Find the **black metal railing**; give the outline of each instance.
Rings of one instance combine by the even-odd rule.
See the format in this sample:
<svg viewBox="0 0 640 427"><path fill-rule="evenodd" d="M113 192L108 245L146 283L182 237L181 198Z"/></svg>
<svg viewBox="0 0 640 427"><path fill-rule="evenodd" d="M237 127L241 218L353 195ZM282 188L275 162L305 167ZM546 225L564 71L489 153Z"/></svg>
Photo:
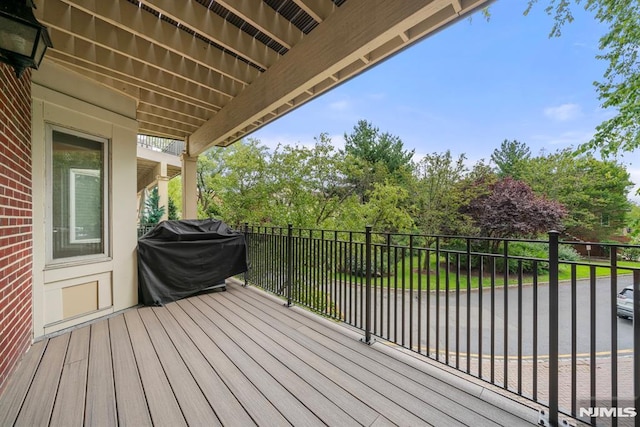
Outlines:
<svg viewBox="0 0 640 427"><path fill-rule="evenodd" d="M151 150L174 155L179 157L185 149L185 142L181 140L170 139L166 138L147 135L139 134L137 136L137 141L138 145Z"/></svg>
<svg viewBox="0 0 640 427"><path fill-rule="evenodd" d="M620 289L632 283L635 295L634 318L640 317L640 263L620 263L620 251L637 248L630 245L559 241L558 232L550 232L548 240L501 239L452 236L432 236L373 232L370 228L362 231L319 230L245 225L250 268L245 281L286 298L288 304L300 305L363 330L368 343L379 337L545 406L544 419L551 425L558 425L558 414L565 414L591 424L601 424L599 408L618 408L621 415L630 414L629 408L639 408L640 384L640 322L617 318L616 301ZM574 251L582 245L599 245L610 255L606 259L584 260ZM611 416L606 422L617 426L618 418Z"/></svg>
<svg viewBox="0 0 640 427"><path fill-rule="evenodd" d="M158 225L157 223L150 224L146 223L139 223L137 227L137 237L138 239L147 233L154 228L154 227Z"/></svg>

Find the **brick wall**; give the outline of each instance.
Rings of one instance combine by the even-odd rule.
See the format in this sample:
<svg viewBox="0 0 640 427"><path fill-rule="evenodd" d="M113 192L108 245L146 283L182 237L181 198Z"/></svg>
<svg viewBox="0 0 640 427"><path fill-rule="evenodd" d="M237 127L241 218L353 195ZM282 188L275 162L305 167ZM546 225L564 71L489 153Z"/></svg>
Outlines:
<svg viewBox="0 0 640 427"><path fill-rule="evenodd" d="M4 389L7 379L30 344L32 333L32 226L31 119L31 73L28 68L19 80L15 76L13 68L0 63L0 392Z"/></svg>

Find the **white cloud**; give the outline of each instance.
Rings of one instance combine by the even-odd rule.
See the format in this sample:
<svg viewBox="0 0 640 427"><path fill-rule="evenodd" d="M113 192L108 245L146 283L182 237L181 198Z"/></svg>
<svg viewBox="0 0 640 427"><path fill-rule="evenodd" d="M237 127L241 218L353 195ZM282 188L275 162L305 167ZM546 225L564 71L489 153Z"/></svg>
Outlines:
<svg viewBox="0 0 640 427"><path fill-rule="evenodd" d="M329 104L329 108L333 110L339 111L343 111L348 110L351 106L350 102L347 100L341 100L339 101L332 102Z"/></svg>
<svg viewBox="0 0 640 427"><path fill-rule="evenodd" d="M380 93L371 93L367 95L368 99L376 101L386 99L387 97L386 93L382 92L378 92Z"/></svg>
<svg viewBox="0 0 640 427"><path fill-rule="evenodd" d="M533 135L531 138L539 144L537 145L544 145L566 147L571 146L575 148L579 145L590 141L593 136L593 131L566 131L553 135L545 134Z"/></svg>
<svg viewBox="0 0 640 427"><path fill-rule="evenodd" d="M575 119L582 115L582 110L579 104L568 103L557 106L548 107L543 110L545 116L555 121L567 121Z"/></svg>

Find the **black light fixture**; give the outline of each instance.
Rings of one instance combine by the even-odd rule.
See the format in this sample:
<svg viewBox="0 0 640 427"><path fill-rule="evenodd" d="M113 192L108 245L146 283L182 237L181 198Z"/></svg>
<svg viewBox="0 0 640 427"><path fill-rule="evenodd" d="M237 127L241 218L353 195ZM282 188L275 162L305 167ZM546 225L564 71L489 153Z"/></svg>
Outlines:
<svg viewBox="0 0 640 427"><path fill-rule="evenodd" d="M0 0L0 60L14 67L18 79L27 67L38 69L47 48L52 46L51 40L46 27L37 21L33 13L35 6L32 0Z"/></svg>

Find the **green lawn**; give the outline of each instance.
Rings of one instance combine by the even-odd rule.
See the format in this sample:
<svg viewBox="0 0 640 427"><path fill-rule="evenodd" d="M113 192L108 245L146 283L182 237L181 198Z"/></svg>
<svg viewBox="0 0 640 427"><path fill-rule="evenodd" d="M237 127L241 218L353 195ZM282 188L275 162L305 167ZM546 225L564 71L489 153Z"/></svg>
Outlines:
<svg viewBox="0 0 640 427"><path fill-rule="evenodd" d="M430 261L429 278L425 270L418 273L418 259L414 256L413 263L413 271L410 273L410 260L406 258L404 274L400 275L403 271L401 261L397 265L396 272L400 273L390 277L372 277L373 286L388 286L409 289L419 289L426 290L428 279L430 284L429 289L436 290L436 273L435 259ZM459 276L456 278L455 266L451 267L455 270L447 274L446 268L441 261L438 289L443 290L447 288L447 275L449 280L449 289L455 289L457 279L461 288L467 288L467 278L466 269L462 268ZM595 277L605 277L610 276L610 268L604 267L602 262L594 262L589 265L582 265L588 262L580 261L581 265L575 265L575 279L589 279L591 272L591 266L595 267ZM619 261L618 265L619 269L618 274L628 274L632 271L621 267L627 267L640 270L640 262ZM562 264L559 267L559 280L570 280L572 276L572 265ZM354 283L364 283L364 278L341 273L337 275L339 280ZM475 289L480 286L480 273L473 269L470 280L470 288ZM495 274L495 286L502 286L504 282L504 275L501 271ZM491 287L491 278L486 270L482 280L482 287ZM518 273L510 273L508 282L510 286L518 283ZM533 284L533 275L524 273L522 280L522 284ZM549 274L538 274L538 283L548 282Z"/></svg>

